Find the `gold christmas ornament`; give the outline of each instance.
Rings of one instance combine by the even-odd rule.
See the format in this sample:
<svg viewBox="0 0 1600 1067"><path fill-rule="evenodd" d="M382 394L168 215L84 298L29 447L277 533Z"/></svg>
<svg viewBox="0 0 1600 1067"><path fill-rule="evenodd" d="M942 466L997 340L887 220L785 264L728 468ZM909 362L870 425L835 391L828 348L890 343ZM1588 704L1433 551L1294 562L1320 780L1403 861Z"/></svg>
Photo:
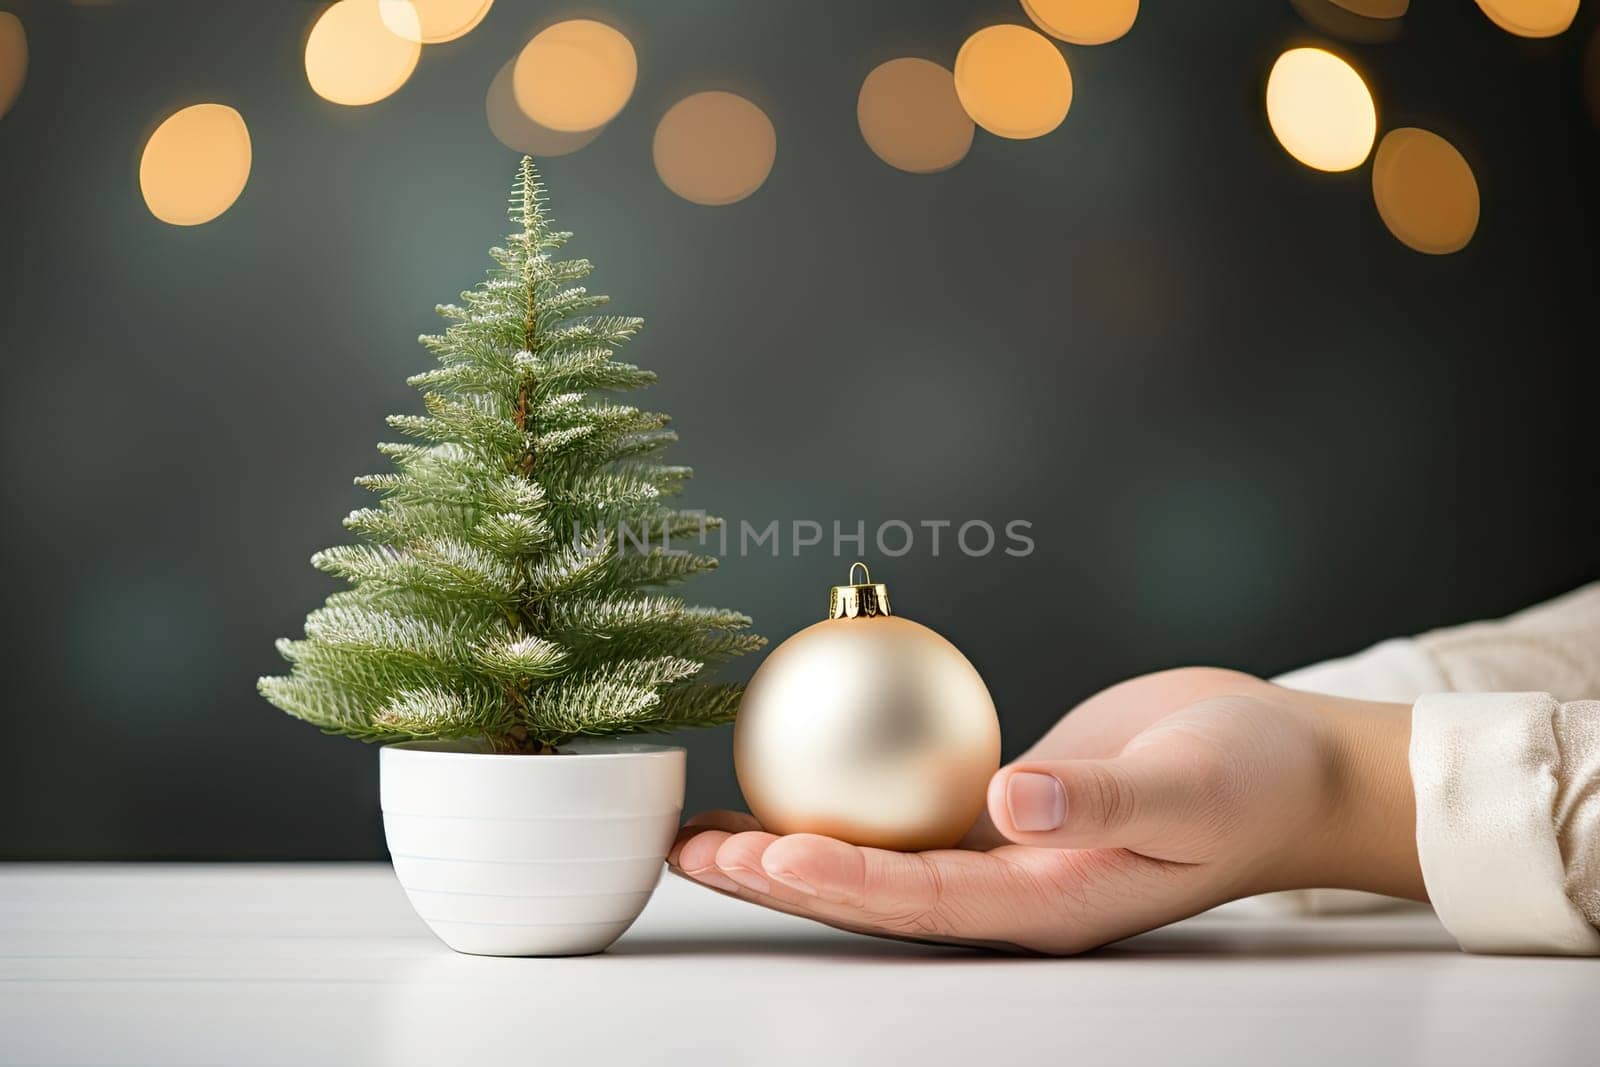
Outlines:
<svg viewBox="0 0 1600 1067"><path fill-rule="evenodd" d="M850 584L832 588L828 618L799 632L771 652L751 680L736 717L734 743L737 777L752 814L772 833L812 832L867 846L909 851L952 847L973 826L984 806L987 785L1000 763L1000 732L992 698L976 669L949 641L929 628L891 614L886 586L873 582L863 563L851 567ZM853 582L858 566L865 581Z"/></svg>

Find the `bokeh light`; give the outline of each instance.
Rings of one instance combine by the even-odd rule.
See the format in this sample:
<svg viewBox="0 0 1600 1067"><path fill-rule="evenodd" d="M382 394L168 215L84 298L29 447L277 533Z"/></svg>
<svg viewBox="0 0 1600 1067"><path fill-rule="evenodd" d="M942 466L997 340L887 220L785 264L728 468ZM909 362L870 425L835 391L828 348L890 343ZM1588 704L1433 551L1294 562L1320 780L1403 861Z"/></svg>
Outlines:
<svg viewBox="0 0 1600 1067"><path fill-rule="evenodd" d="M1578 11L1579 0L1477 0L1478 7L1497 25L1511 34L1531 38L1543 38L1558 35L1570 27Z"/></svg>
<svg viewBox="0 0 1600 1067"><path fill-rule="evenodd" d="M957 97L952 72L929 60L909 57L887 61L870 72L863 82L858 97L857 116L862 135L870 149L888 165L914 173L934 173L952 167L967 155L976 129Z"/></svg>
<svg viewBox="0 0 1600 1067"><path fill-rule="evenodd" d="M1352 7L1367 7L1373 10L1382 9L1376 0L1292 0L1292 5L1306 23L1318 31L1341 40L1356 43L1386 43L1399 39L1403 30L1403 20L1397 15L1375 16L1356 11Z"/></svg>
<svg viewBox="0 0 1600 1067"><path fill-rule="evenodd" d="M637 57L630 41L613 27L585 18L553 24L531 39L514 62L513 89L519 108L530 118L546 128L563 133L597 129L614 119L631 97L637 78Z"/></svg>
<svg viewBox="0 0 1600 1067"><path fill-rule="evenodd" d="M320 97L341 105L358 106L374 103L394 93L407 81L417 65L422 47L417 41L391 31L388 24L398 22L410 27L412 38L421 38L415 8L407 1L386 11L380 8L380 0L340 0L325 10L312 29L305 48L305 66L309 84Z"/></svg>
<svg viewBox="0 0 1600 1067"><path fill-rule="evenodd" d="M28 59L28 52L26 36L21 21L11 12L0 12L0 116L4 116L19 96L26 78Z"/></svg>
<svg viewBox="0 0 1600 1067"><path fill-rule="evenodd" d="M775 160L776 134L770 119L759 107L743 97L724 91L708 91L685 97L666 112L656 129L652 146L655 167L663 183L675 194L694 203L711 206L729 205L750 196L766 181Z"/></svg>
<svg viewBox="0 0 1600 1067"><path fill-rule="evenodd" d="M1371 94L1361 76L1345 60L1318 48L1296 48L1283 53L1273 66L1267 82L1266 107L1270 128L1288 153L1303 164L1323 171L1338 172L1357 168L1370 154L1376 134L1376 108Z"/></svg>
<svg viewBox="0 0 1600 1067"><path fill-rule="evenodd" d="M1139 0L1021 0L1021 5L1030 19L1051 36L1077 45L1098 45L1113 41L1125 35L1135 22L1139 11Z"/></svg>
<svg viewBox="0 0 1600 1067"><path fill-rule="evenodd" d="M488 13L494 0L380 0L380 15L390 31L406 40L424 44L438 44L459 38L474 29Z"/></svg>
<svg viewBox="0 0 1600 1067"><path fill-rule="evenodd" d="M1373 19L1396 19L1405 15L1409 8L1409 0L1328 0L1333 4L1354 14Z"/></svg>
<svg viewBox="0 0 1600 1067"><path fill-rule="evenodd" d="M513 88L515 58L505 63L492 81L487 94L485 106L488 123L496 138L503 144L519 153L540 157L551 157L565 155L584 147L600 135L604 127L578 132L565 132L550 130L528 117L517 104Z"/></svg>
<svg viewBox="0 0 1600 1067"><path fill-rule="evenodd" d="M249 132L241 115L232 107L215 103L203 103L181 109L161 123L145 145L140 161L139 182L143 197L154 217L176 226L192 226L211 221L229 209L245 188L251 168L252 150Z"/></svg>
<svg viewBox="0 0 1600 1067"><path fill-rule="evenodd" d="M1001 24L976 31L961 47L953 70L956 90L963 108L978 125L999 136L1016 139L1036 138L1052 131L1062 122L1070 107L1073 89L1070 71L1058 48L1038 32L1019 25Z"/></svg>
<svg viewBox="0 0 1600 1067"><path fill-rule="evenodd" d="M1457 252L1471 240L1479 222L1480 194L1472 169L1460 152L1447 140L1425 129L1406 127L1388 131L1377 148L1372 171L1373 196L1380 216L1395 238L1416 251L1436 255Z"/></svg>

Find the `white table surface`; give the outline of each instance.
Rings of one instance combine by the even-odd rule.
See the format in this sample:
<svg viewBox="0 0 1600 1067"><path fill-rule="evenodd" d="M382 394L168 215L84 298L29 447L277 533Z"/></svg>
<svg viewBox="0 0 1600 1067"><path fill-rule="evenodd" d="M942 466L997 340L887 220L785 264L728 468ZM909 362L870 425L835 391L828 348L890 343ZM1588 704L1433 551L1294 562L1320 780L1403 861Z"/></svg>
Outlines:
<svg viewBox="0 0 1600 1067"><path fill-rule="evenodd" d="M1073 960L1018 958L865 939L760 910L668 876L638 924L606 955L574 959L495 959L455 955L417 921L388 867L380 865L0 865L0 1063L413 1063L444 1067L483 1061L525 1064L887 1064L904 1067L946 1064L1249 1063L1594 1064L1600 1057L1600 961L1475 957L1460 954L1427 911L1321 919L1265 919L1226 908Z"/></svg>

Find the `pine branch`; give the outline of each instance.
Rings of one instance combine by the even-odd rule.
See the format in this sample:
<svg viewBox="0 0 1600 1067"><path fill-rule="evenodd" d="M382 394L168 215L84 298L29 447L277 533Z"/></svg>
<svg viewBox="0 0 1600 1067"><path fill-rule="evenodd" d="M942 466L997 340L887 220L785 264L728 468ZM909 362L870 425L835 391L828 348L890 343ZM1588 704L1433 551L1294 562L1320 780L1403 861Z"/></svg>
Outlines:
<svg viewBox="0 0 1600 1067"><path fill-rule="evenodd" d="M644 553L621 557L615 563L613 569L618 584L625 589L631 590L683 581L695 575L715 570L720 561L713 556L688 553L670 554L667 550L657 547Z"/></svg>

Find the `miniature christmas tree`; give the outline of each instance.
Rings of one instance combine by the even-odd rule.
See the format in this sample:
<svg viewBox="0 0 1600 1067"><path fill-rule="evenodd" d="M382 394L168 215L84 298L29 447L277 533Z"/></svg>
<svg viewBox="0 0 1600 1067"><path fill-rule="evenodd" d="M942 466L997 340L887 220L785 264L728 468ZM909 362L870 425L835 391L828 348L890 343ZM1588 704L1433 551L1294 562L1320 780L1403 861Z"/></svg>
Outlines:
<svg viewBox="0 0 1600 1067"><path fill-rule="evenodd" d="M634 337L642 320L590 314L608 300L575 284L592 270L587 260L552 258L571 235L553 230L535 167L525 157L511 202L514 231L482 284L439 312L452 322L442 335L420 338L440 365L409 379L423 394L427 414L391 416L389 424L417 442L379 445L396 469L357 480L382 496L377 506L354 511L344 523L366 541L315 554L313 565L352 583L307 617L304 639L278 642L292 673L260 679L259 690L272 704L327 731L367 740L481 737L496 751L541 753L574 736L661 731L730 721L741 687L702 681L708 667L763 645L737 612L701 607L652 591L717 566L715 557L674 548L720 521L666 505L692 471L658 462L658 452L676 439L666 417L607 399L606 393L649 385L656 375L613 358L613 348Z"/></svg>

